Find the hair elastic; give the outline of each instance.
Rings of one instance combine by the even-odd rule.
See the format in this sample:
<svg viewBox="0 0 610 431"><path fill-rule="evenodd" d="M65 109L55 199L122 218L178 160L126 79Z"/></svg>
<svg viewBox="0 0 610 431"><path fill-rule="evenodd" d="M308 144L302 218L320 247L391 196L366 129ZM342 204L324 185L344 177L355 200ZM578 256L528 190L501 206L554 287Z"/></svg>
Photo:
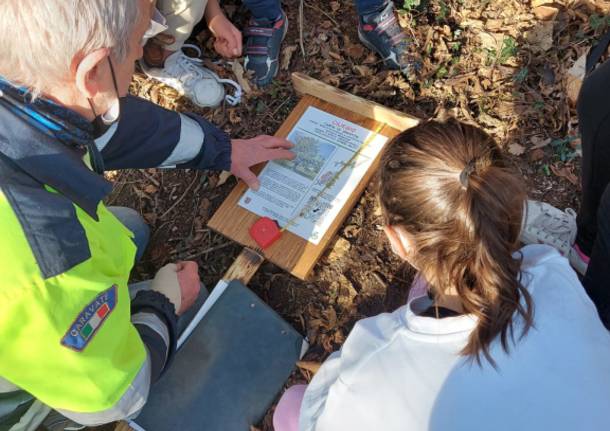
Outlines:
<svg viewBox="0 0 610 431"><path fill-rule="evenodd" d="M469 180L470 176L475 170L476 163L476 159L473 158L473 159L469 161L460 174L459 179L463 187L468 188Z"/></svg>

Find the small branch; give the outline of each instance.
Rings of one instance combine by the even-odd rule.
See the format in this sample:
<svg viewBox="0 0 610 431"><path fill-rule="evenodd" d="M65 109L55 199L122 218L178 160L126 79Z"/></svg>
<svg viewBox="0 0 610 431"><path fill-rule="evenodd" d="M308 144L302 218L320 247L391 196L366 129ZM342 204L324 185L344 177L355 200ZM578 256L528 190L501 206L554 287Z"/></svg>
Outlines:
<svg viewBox="0 0 610 431"><path fill-rule="evenodd" d="M299 41L301 52L304 59L306 56L303 39L303 33L304 11L304 0L300 0L299 7Z"/></svg>
<svg viewBox="0 0 610 431"><path fill-rule="evenodd" d="M304 4L308 7L317 11L321 13L327 17L336 27L340 27L338 23L336 22L332 16L323 10L317 7L306 2ZM303 2L305 0L302 0L302 4Z"/></svg>
<svg viewBox="0 0 610 431"><path fill-rule="evenodd" d="M141 174L148 179L151 183L157 187L160 187L160 183L154 177L144 170L140 170Z"/></svg>
<svg viewBox="0 0 610 431"><path fill-rule="evenodd" d="M159 217L159 220L163 220L169 213L175 209L178 204L183 200L191 189L199 179L199 175L196 175L194 180L189 185L180 198L178 198L175 203Z"/></svg>
<svg viewBox="0 0 610 431"><path fill-rule="evenodd" d="M205 249L205 250L190 254L182 259L186 260L191 260L193 259L212 252L220 250L234 244L233 242L227 242L216 246Z"/></svg>

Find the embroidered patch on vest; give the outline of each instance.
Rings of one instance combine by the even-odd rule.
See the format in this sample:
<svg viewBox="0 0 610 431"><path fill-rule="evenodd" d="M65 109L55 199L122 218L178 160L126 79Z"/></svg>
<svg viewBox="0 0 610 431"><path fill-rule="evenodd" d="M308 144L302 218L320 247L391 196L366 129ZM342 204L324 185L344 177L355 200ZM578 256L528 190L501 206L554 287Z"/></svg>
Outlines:
<svg viewBox="0 0 610 431"><path fill-rule="evenodd" d="M62 339L60 344L77 351L83 351L92 339L98 330L116 307L117 301L117 286L113 285L111 288L101 293L83 309Z"/></svg>

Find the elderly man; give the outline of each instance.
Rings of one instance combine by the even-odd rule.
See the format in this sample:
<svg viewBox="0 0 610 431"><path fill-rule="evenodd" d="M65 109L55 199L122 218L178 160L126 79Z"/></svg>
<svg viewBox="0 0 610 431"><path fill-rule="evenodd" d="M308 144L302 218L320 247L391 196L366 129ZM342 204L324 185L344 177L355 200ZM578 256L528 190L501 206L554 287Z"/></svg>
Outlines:
<svg viewBox="0 0 610 431"><path fill-rule="evenodd" d="M3 0L0 25L0 209L0 429L8 429L19 420L16 430L38 425L47 405L79 424L94 425L135 416L144 405L150 387L171 363L177 345L177 317L190 307L200 288L197 265L189 261L167 267L148 289L142 289L131 300L127 282L137 253L141 256L148 230L134 211L107 208L102 201L112 189L101 174L107 169L166 167L229 170L255 188L258 180L248 167L270 159L293 157L287 140L265 136L244 140L232 139L197 115L173 113L127 94L135 62L141 55L151 16L151 0Z"/></svg>

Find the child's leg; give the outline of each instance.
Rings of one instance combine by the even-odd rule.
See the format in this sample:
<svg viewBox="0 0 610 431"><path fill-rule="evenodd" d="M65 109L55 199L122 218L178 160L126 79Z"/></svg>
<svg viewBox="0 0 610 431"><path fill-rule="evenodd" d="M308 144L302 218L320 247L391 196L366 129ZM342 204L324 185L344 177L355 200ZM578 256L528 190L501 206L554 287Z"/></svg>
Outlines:
<svg viewBox="0 0 610 431"><path fill-rule="evenodd" d="M255 20L267 20L274 21L281 17L281 6L279 0L243 0L243 2L246 7L250 12Z"/></svg>
<svg viewBox="0 0 610 431"><path fill-rule="evenodd" d="M274 413L273 420L273 426L275 431L298 431L299 417L301 405L307 385L296 385L287 389L279 401Z"/></svg>
<svg viewBox="0 0 610 431"><path fill-rule="evenodd" d="M610 220L610 186L608 186L602 196L597 217L598 223L597 233L595 242L586 274L583 281L584 287L597 308L601 318L606 327L610 330Z"/></svg>
<svg viewBox="0 0 610 431"><path fill-rule="evenodd" d="M582 188L581 207L577 218L578 230L576 245L587 255L591 254L596 239L598 228L598 210L602 195L610 181L610 60L598 67L584 82L579 96L578 109L580 128L582 136L582 149L583 153L581 165Z"/></svg>
<svg viewBox="0 0 610 431"><path fill-rule="evenodd" d="M252 17L244 33L247 38L245 49L245 57L244 64L246 69L253 72L255 81L260 87L270 84L279 71L279 57L282 43L288 29L287 16L282 12L280 0L243 0L246 7L250 10Z"/></svg>
<svg viewBox="0 0 610 431"><path fill-rule="evenodd" d="M355 4L358 15L364 15L380 11L385 8L389 0L355 0Z"/></svg>
<svg viewBox="0 0 610 431"><path fill-rule="evenodd" d="M359 13L358 26L358 35L361 42L380 56L387 67L400 70L408 79L416 79L421 64L409 51L410 41L407 35L400 26L397 19L394 4L391 0L356 0L356 7Z"/></svg>
<svg viewBox="0 0 610 431"><path fill-rule="evenodd" d="M164 48L170 51L177 51L181 49L185 42L190 36L195 26L202 20L207 4L207 0L157 0L157 7L162 14L166 17L168 29L165 33L172 37L174 42Z"/></svg>

